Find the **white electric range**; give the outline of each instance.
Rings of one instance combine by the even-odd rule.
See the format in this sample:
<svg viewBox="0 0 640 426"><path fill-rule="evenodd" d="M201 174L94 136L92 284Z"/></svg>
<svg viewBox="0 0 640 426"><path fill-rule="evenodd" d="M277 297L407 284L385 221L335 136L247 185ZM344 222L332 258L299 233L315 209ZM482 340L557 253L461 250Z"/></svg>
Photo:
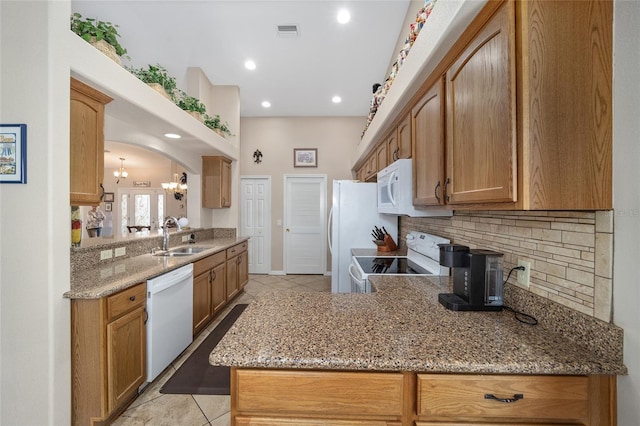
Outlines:
<svg viewBox="0 0 640 426"><path fill-rule="evenodd" d="M449 244L450 240L434 235L413 231L406 235L407 251L407 256L353 256L349 271L351 279L351 291L355 293L370 293L372 289L368 278L372 275L435 276L449 276L449 268L439 265L439 249L438 244Z"/></svg>

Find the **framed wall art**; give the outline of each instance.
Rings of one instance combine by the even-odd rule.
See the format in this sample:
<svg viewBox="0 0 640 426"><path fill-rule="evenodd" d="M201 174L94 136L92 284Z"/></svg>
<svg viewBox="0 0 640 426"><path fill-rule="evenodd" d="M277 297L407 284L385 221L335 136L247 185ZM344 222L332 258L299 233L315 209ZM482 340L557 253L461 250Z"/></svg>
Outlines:
<svg viewBox="0 0 640 426"><path fill-rule="evenodd" d="M27 179L26 171L27 165L26 138L26 124L0 124L0 183L26 183Z"/></svg>
<svg viewBox="0 0 640 426"><path fill-rule="evenodd" d="M318 167L317 154L317 148L294 148L294 167Z"/></svg>
<svg viewBox="0 0 640 426"><path fill-rule="evenodd" d="M114 201L114 193L110 192L105 192L104 194L103 201L106 203L113 203Z"/></svg>
<svg viewBox="0 0 640 426"><path fill-rule="evenodd" d="M107 212L111 212L112 210L112 203L105 203L105 211Z"/></svg>

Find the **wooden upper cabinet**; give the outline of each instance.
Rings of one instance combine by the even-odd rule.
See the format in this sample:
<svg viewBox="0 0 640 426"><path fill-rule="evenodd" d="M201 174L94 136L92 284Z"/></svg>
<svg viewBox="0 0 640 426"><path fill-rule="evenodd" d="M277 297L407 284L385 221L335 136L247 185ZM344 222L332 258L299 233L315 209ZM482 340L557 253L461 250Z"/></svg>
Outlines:
<svg viewBox="0 0 640 426"><path fill-rule="evenodd" d="M412 158L412 138L411 121L411 117L408 113L405 118L401 121L396 130L397 140L397 147L396 158L389 162L392 162L398 159L403 159Z"/></svg>
<svg viewBox="0 0 640 426"><path fill-rule="evenodd" d="M450 204L517 201L517 174L515 64L515 12L513 3L505 2L466 47L446 72L446 131L446 154L447 158L446 175L444 186L446 202Z"/></svg>
<svg viewBox="0 0 640 426"><path fill-rule="evenodd" d="M519 57L518 135L522 144L521 168L524 176L523 208L552 210L573 209L595 210L612 208L612 68L613 2L607 1L574 2L570 1L544 1L533 0L518 2L517 21L520 27L518 43Z"/></svg>
<svg viewBox="0 0 640 426"><path fill-rule="evenodd" d="M70 205L98 205L101 201L104 190L102 185L104 173L104 115L105 105L110 102L111 98L83 83L72 78L70 84Z"/></svg>
<svg viewBox="0 0 640 426"><path fill-rule="evenodd" d="M381 143L378 147L376 151L377 165L376 170L379 171L385 168L389 164L388 159L387 144L385 143Z"/></svg>
<svg viewBox="0 0 640 426"><path fill-rule="evenodd" d="M202 156L202 208L226 208L231 206L231 160L222 156Z"/></svg>
<svg viewBox="0 0 640 426"><path fill-rule="evenodd" d="M440 205L444 204L443 194L444 172L444 110L443 89L444 81L440 78L413 107L411 114L413 151L414 155L414 196L413 204L424 206Z"/></svg>

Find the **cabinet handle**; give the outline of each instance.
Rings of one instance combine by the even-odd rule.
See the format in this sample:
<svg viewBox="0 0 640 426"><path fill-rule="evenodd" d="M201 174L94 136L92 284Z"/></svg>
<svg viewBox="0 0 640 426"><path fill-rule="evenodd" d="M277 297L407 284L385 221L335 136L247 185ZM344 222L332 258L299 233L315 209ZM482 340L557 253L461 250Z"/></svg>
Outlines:
<svg viewBox="0 0 640 426"><path fill-rule="evenodd" d="M145 307L144 311L145 315L144 324L146 325L148 321L149 317L148 311L147 311Z"/></svg>
<svg viewBox="0 0 640 426"><path fill-rule="evenodd" d="M514 394L512 398L499 398L497 397L493 394L485 394L483 398L488 399L495 400L502 403L511 403L515 402L524 398L523 394Z"/></svg>
<svg viewBox="0 0 640 426"><path fill-rule="evenodd" d="M437 183L437 185L435 187L434 194L439 205L441 202L440 198L438 194L438 189L440 188L441 184L440 179Z"/></svg>
<svg viewBox="0 0 640 426"><path fill-rule="evenodd" d="M210 276L212 273L212 282L215 281L217 276L215 271L211 271Z"/></svg>
<svg viewBox="0 0 640 426"><path fill-rule="evenodd" d="M133 302L134 301L136 300L135 294L134 296L130 296L129 299L129 300Z"/></svg>
<svg viewBox="0 0 640 426"><path fill-rule="evenodd" d="M102 193L100 197L100 201L103 201L105 193L105 189L102 182L101 184L100 182L100 187L102 191Z"/></svg>
<svg viewBox="0 0 640 426"><path fill-rule="evenodd" d="M444 185L443 190L443 196L446 202L449 202L450 200L449 194L448 196L447 194L447 187L450 182L450 180L451 179L447 178Z"/></svg>

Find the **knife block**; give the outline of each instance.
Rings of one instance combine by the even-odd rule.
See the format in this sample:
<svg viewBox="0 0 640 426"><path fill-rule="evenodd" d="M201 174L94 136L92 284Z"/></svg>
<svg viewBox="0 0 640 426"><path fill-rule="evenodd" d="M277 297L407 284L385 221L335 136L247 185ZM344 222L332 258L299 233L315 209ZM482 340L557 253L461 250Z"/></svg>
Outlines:
<svg viewBox="0 0 640 426"><path fill-rule="evenodd" d="M378 245L378 251L384 252L388 252L397 250L397 246L395 242L392 237L388 234L386 234L383 241L384 245Z"/></svg>

